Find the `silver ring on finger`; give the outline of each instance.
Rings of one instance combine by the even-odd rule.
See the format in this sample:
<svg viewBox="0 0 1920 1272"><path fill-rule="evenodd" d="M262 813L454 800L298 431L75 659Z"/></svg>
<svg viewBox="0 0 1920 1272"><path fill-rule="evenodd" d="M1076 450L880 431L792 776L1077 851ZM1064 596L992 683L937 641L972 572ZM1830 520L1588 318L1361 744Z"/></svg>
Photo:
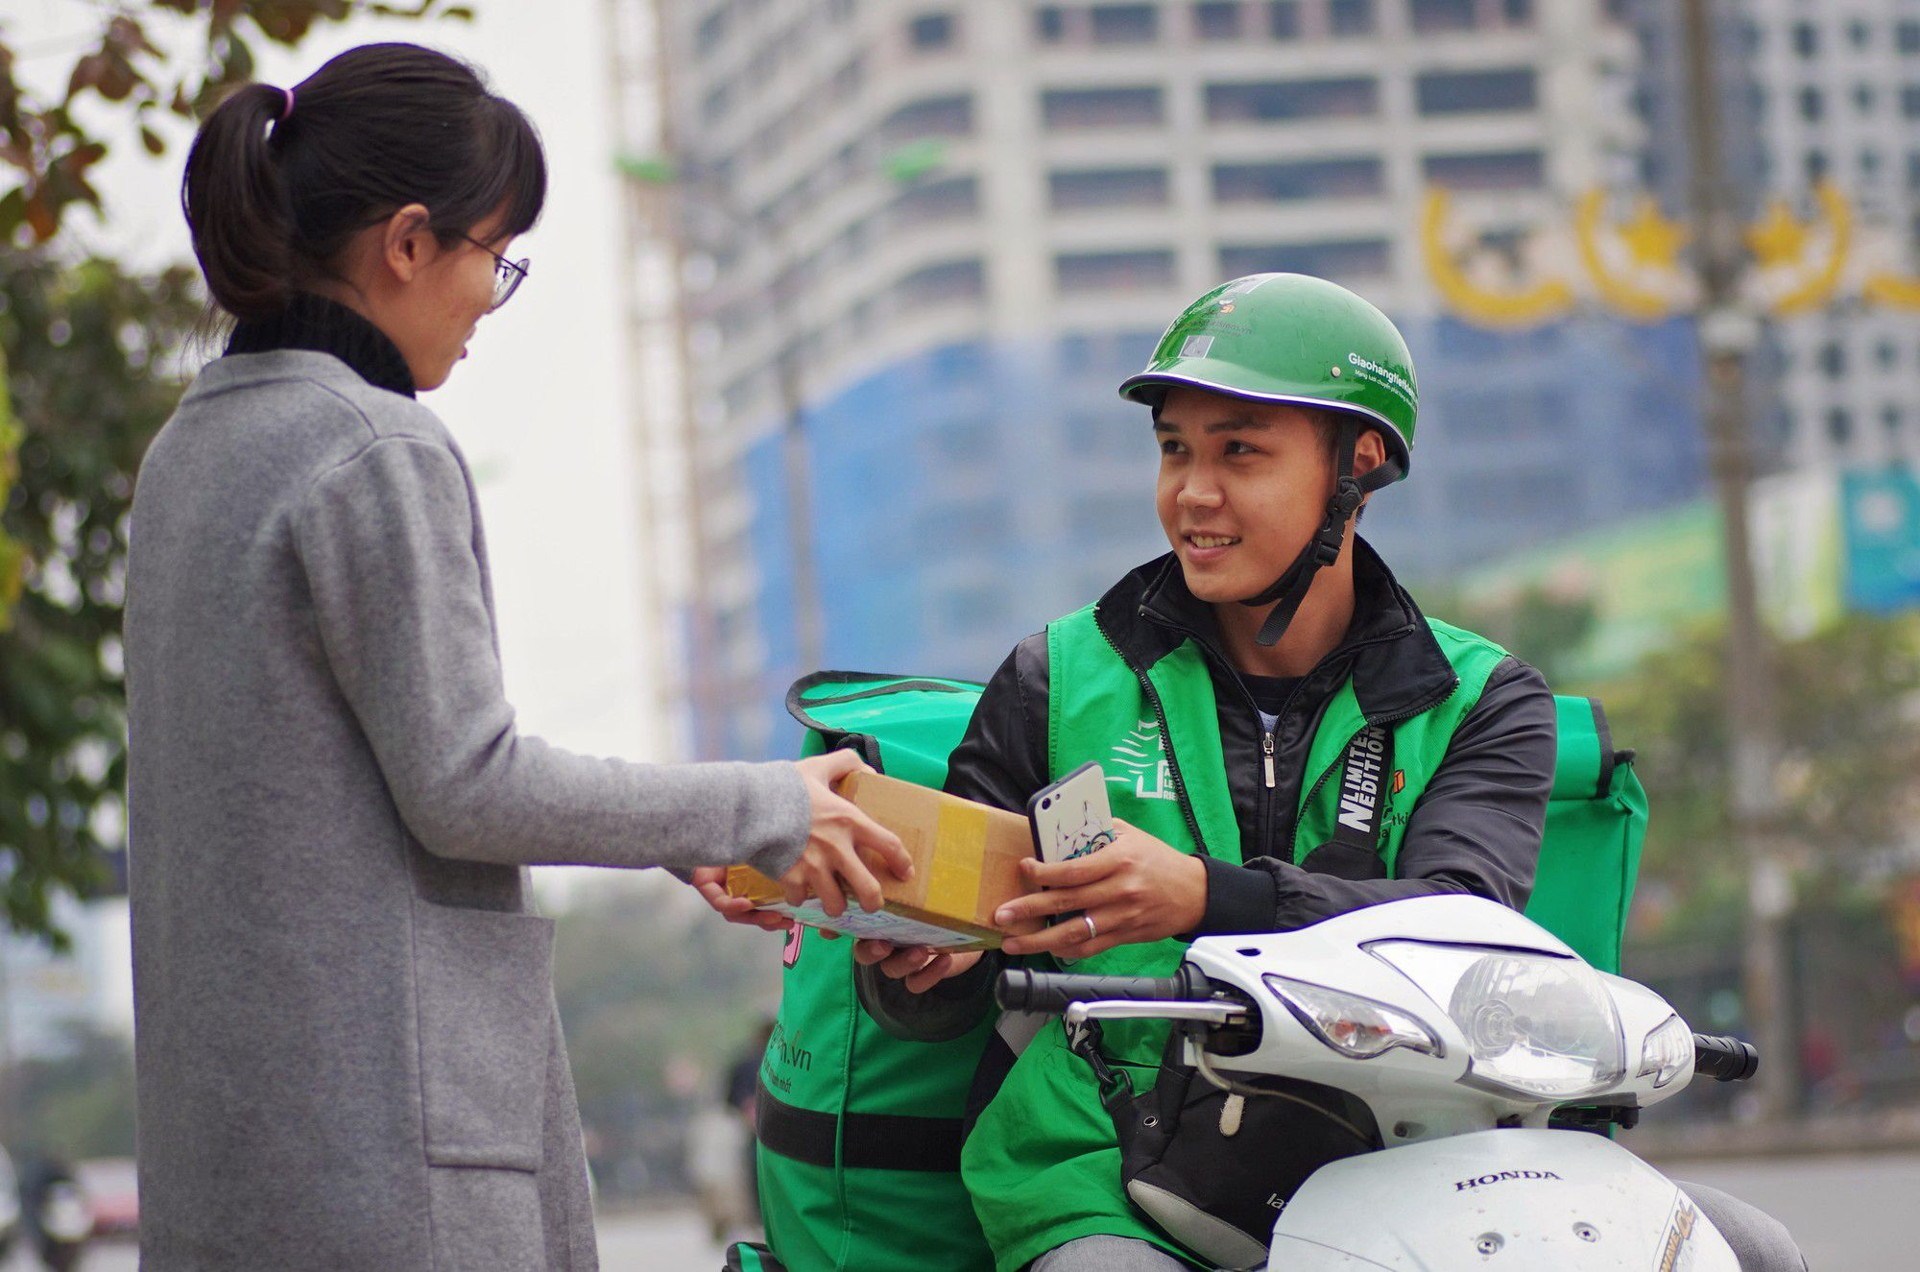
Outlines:
<svg viewBox="0 0 1920 1272"><path fill-rule="evenodd" d="M1095 922L1091 914L1083 911L1081 917L1086 927L1086 941L1093 941L1097 936L1097 930Z"/></svg>

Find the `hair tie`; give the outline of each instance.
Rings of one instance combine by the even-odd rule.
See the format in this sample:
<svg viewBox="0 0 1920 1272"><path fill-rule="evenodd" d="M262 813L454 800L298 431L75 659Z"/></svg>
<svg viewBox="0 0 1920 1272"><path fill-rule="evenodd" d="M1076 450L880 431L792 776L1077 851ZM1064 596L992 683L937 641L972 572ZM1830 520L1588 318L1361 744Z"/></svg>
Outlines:
<svg viewBox="0 0 1920 1272"><path fill-rule="evenodd" d="M284 107L278 118L278 122L285 122L290 116L293 111L295 103L295 90L282 88L281 90L286 98Z"/></svg>

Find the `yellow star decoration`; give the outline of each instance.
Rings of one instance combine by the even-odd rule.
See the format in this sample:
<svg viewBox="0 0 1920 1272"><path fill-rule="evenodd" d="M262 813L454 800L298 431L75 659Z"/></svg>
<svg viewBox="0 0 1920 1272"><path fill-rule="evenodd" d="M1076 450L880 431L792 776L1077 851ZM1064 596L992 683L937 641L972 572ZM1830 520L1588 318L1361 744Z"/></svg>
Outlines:
<svg viewBox="0 0 1920 1272"><path fill-rule="evenodd" d="M1746 230L1746 242L1762 268L1793 264L1803 259L1810 236L1808 226L1795 217L1784 200L1771 201L1765 219Z"/></svg>
<svg viewBox="0 0 1920 1272"><path fill-rule="evenodd" d="M1656 201L1649 196L1639 200L1634 219L1619 228L1618 235L1635 264L1667 271L1676 268L1678 252L1691 236L1683 225L1663 217Z"/></svg>

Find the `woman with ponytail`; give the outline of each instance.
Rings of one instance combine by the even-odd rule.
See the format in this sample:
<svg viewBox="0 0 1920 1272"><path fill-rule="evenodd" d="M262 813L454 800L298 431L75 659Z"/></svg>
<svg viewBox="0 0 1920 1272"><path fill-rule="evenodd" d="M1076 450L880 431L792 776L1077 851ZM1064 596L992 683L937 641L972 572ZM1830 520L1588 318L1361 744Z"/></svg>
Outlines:
<svg viewBox="0 0 1920 1272"><path fill-rule="evenodd" d="M142 1268L211 1270L590 1269L597 1266L581 1132L550 982L551 924L530 910L524 867L546 863L694 870L745 861L837 912L850 894L875 908L879 887L856 848L907 872L900 843L829 789L856 762L846 752L793 764L648 766L574 756L519 733L502 689L484 537L469 469L447 428L415 396L445 382L480 321L528 277L510 245L538 219L547 183L540 141L526 117L455 59L396 43L349 50L291 89L247 86L209 115L187 159L182 201L213 304L233 323L225 354L202 370L147 454L134 501L125 632L130 724L130 847L137 1044Z"/></svg>

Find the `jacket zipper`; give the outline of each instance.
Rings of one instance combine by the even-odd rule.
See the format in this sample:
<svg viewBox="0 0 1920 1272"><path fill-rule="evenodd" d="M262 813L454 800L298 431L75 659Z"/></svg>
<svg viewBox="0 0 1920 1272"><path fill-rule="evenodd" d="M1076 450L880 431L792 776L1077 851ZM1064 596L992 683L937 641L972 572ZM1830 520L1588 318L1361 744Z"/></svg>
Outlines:
<svg viewBox="0 0 1920 1272"><path fill-rule="evenodd" d="M1162 702L1146 674L1125 656L1096 614L1096 625L1107 645L1136 675L1156 715L1173 782L1189 827L1202 854L1209 856L1189 805L1173 750ZM1275 762L1276 739L1274 730L1262 730L1263 784L1257 853L1247 854L1243 845L1242 856L1272 856L1273 828L1272 792L1277 788ZM1284 718L1301 689L1311 677L1335 658L1402 639L1414 625L1408 624L1405 628L1340 647L1330 652L1307 673L1282 705L1278 718ZM1289 848L1288 861L1293 857L1299 830L1299 808L1306 808L1341 762L1337 760L1322 773L1291 815L1286 841ZM1458 689L1457 674L1452 685L1443 693L1396 716L1367 723L1389 728L1446 702ZM1234 666L1201 635L1180 622L1147 616L1197 643L1231 670ZM1258 707L1242 684L1242 694L1258 714Z"/></svg>
<svg viewBox="0 0 1920 1272"><path fill-rule="evenodd" d="M1095 625L1109 647L1121 661L1133 671L1154 714L1178 803L1198 854L1203 857L1211 856L1191 806L1173 747L1170 731L1162 700L1147 674L1123 654L1095 612Z"/></svg>

